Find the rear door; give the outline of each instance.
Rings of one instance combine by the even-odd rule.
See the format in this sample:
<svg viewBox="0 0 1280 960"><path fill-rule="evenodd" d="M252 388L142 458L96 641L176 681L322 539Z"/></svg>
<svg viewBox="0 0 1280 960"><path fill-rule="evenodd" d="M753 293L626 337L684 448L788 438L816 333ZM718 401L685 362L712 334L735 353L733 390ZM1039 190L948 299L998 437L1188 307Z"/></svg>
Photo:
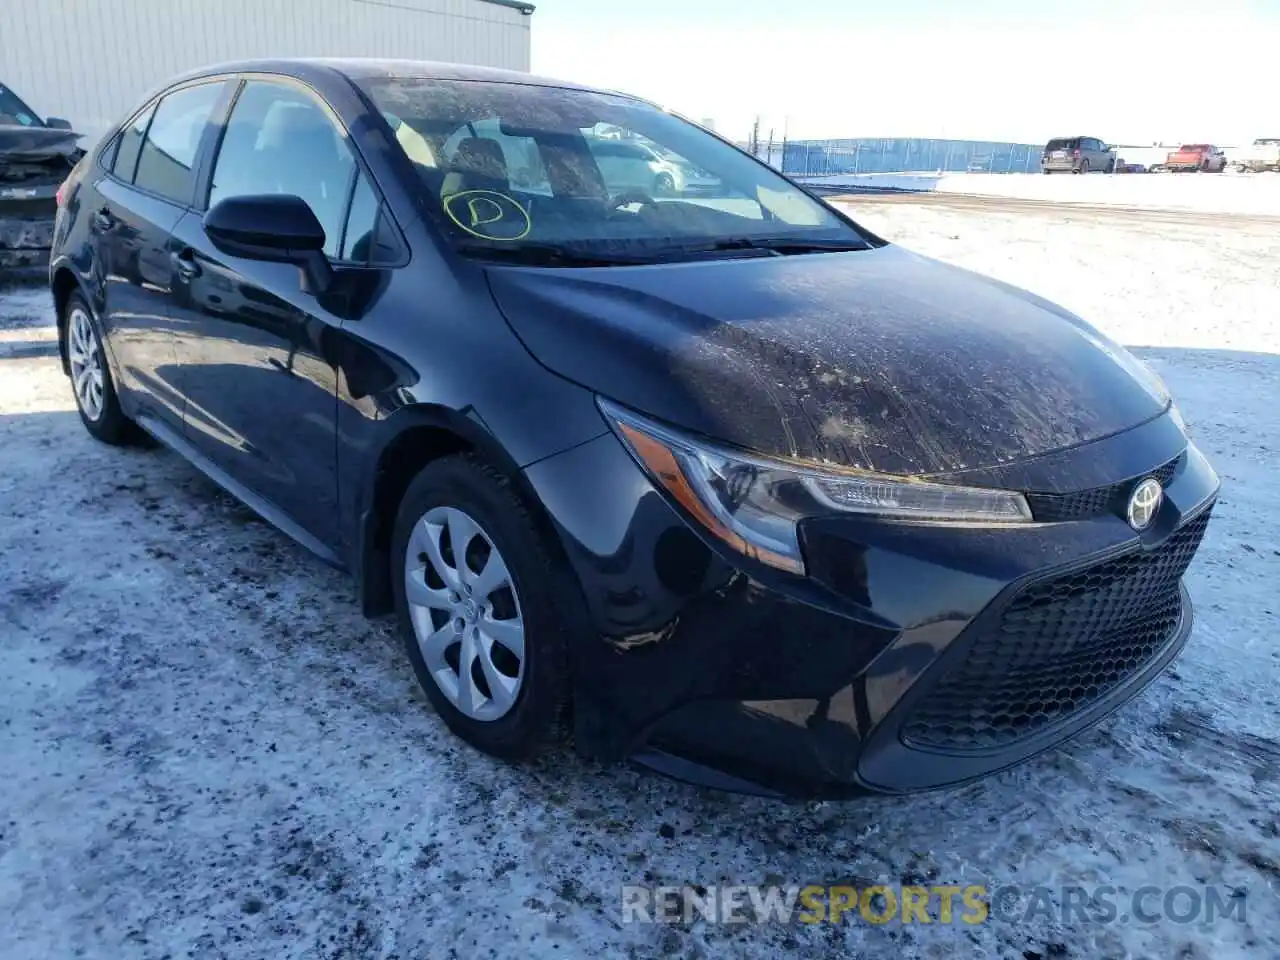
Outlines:
<svg viewBox="0 0 1280 960"><path fill-rule="evenodd" d="M343 322L341 302L302 291L297 266L239 258L219 251L205 234L200 210L184 216L176 231L179 257L191 265L180 296L178 349L188 395L184 430L188 441L230 476L327 548L337 544L336 422L338 381L332 341ZM336 266L364 264L389 254L375 242L382 215L381 201L334 114L310 90L283 79L248 78L237 95L210 166L209 190L200 207L211 207L227 197L268 194L296 195L307 201L326 232L325 253Z"/></svg>
<svg viewBox="0 0 1280 960"><path fill-rule="evenodd" d="M1088 161L1091 170L1099 169L1101 165L1100 160L1100 143L1094 138L1082 138L1080 142L1081 159Z"/></svg>
<svg viewBox="0 0 1280 960"><path fill-rule="evenodd" d="M172 91L142 110L121 132L106 158L108 171L96 185L93 210L87 211L99 256L98 269L103 292L102 322L123 390L129 392L134 415L151 415L180 430L183 417L183 390L173 341L171 303L176 266L172 232L191 202L195 181L194 170L208 122L226 88L224 80L195 83Z"/></svg>

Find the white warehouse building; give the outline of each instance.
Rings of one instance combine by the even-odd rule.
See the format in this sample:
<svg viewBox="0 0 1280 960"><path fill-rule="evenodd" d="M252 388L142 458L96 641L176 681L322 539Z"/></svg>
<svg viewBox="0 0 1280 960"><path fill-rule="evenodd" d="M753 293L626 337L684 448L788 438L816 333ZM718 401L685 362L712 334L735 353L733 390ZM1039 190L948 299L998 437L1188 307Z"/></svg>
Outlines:
<svg viewBox="0 0 1280 960"><path fill-rule="evenodd" d="M154 88L173 76L210 63L262 57L309 56L383 57L458 62L524 71L530 67L530 27L534 4L518 0L3 0L0 16L0 85L9 87L40 115L67 118L89 146Z"/></svg>

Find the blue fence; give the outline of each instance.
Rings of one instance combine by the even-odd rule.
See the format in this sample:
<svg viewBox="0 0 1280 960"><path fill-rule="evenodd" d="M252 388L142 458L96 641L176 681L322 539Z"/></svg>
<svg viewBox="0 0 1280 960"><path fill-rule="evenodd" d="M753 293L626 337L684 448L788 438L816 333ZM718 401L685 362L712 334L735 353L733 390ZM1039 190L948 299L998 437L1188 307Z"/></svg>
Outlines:
<svg viewBox="0 0 1280 960"><path fill-rule="evenodd" d="M946 171L959 172L1023 173L1038 171L1042 145L960 140L862 138L787 142L773 145L772 150L762 143L759 152L762 158L769 152L768 160L789 175L810 176L869 173Z"/></svg>

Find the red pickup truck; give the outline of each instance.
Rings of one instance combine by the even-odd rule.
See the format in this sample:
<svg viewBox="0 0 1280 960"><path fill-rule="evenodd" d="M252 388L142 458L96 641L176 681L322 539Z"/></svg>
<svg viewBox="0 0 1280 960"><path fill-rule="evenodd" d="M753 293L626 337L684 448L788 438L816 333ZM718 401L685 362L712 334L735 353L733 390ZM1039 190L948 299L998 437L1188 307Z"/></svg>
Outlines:
<svg viewBox="0 0 1280 960"><path fill-rule="evenodd" d="M1226 164L1225 153L1217 147L1209 144L1184 144L1177 150L1169 153L1162 168L1171 171L1189 171L1222 172Z"/></svg>

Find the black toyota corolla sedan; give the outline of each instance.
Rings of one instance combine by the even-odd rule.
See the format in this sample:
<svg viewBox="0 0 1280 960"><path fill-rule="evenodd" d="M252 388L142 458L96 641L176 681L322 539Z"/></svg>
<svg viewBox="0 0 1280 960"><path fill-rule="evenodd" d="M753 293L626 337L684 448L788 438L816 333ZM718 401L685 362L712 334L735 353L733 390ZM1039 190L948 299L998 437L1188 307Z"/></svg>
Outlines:
<svg viewBox="0 0 1280 960"><path fill-rule="evenodd" d="M1219 485L1156 376L1081 319L1037 296L891 246L716 135L639 99L511 73L416 62L265 61L217 66L182 77L148 99L80 163L61 191L50 275L64 364L87 430L109 444L150 436L171 448L321 558L353 573L367 614L396 613L416 677L451 731L489 754L520 759L568 735L584 756L639 760L680 779L763 793L820 797L954 785L1014 764L1081 731L1138 693L1181 651L1192 617L1181 578L1202 538Z"/></svg>

